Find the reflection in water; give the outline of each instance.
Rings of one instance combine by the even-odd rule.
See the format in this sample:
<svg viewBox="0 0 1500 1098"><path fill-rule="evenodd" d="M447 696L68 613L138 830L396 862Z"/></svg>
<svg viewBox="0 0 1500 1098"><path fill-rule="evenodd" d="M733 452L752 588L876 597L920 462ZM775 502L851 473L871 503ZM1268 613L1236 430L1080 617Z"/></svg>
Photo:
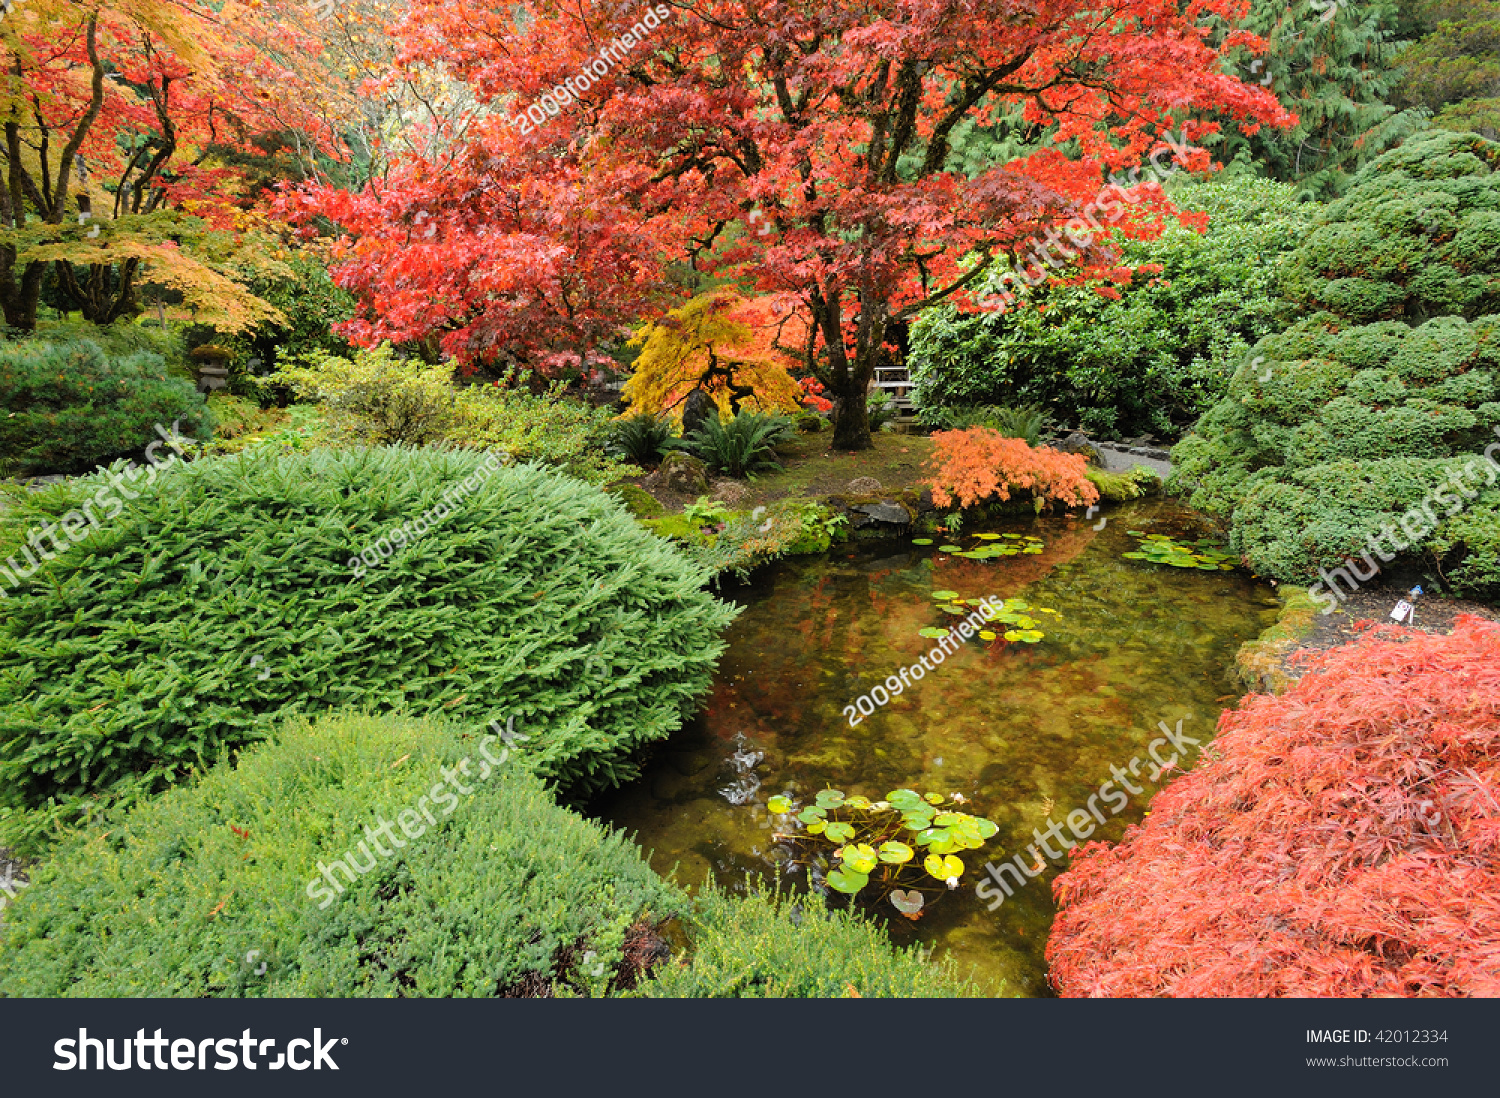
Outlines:
<svg viewBox="0 0 1500 1098"><path fill-rule="evenodd" d="M773 876L781 862L765 801L779 792L807 799L826 785L878 799L899 786L963 795L967 811L993 819L1001 830L982 851L963 852L969 871L960 890L941 897L913 924L892 908L874 912L898 942L920 941L948 952L992 994L1047 994L1043 950L1054 912L1049 883L1064 863L1058 858L992 913L973 891L985 862L1020 855L1053 820L1061 823L1136 755L1142 759L1162 720L1207 743L1222 708L1238 694L1227 673L1235 651L1274 620L1273 593L1240 573L1172 569L1121 559L1136 543L1125 530L1197 535L1190 514L1171 501L1146 501L1120 509L1102 532L1070 517L1017 522L995 530L1040 535L1047 545L1043 554L974 561L899 542L862 543L771 567L754 583L726 594L744 606L703 715L657 751L641 780L593 804L597 816L638 836L657 868L692 887L711 875L728 888L743 888L748 876ZM934 671L851 728L845 706L931 647L918 630L948 624L931 594L947 588L968 599L992 594L1058 610L1040 623L1047 637L1036 645L969 642ZM1148 785L1090 839L1118 840L1128 823L1138 822L1155 787Z"/></svg>

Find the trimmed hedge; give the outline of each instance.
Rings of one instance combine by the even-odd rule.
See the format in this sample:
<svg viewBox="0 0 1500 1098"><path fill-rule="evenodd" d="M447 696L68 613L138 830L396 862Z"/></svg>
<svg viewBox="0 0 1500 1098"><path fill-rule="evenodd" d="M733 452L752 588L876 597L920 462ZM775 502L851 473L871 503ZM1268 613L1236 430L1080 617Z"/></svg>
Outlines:
<svg viewBox="0 0 1500 1098"><path fill-rule="evenodd" d="M8 413L0 418L0 465L28 472L75 472L89 469L106 460L138 453L158 437L153 425L169 428L177 421L183 434L203 442L212 434L214 420L203 398L189 381L169 376L163 357L144 351L113 357L92 340L64 342L29 340L15 343L0 343L0 407Z"/></svg>
<svg viewBox="0 0 1500 1098"><path fill-rule="evenodd" d="M265 449L178 466L115 517L51 560L6 600L10 614L0 624L0 806L71 812L118 782L158 789L236 747L261 739L283 716L349 707L438 711L476 726L512 714L529 737L538 772L584 794L635 776L634 750L676 730L708 686L733 610L703 591L707 572L640 528L615 499L588 485L533 466L501 468L481 478L489 460L479 453L381 448L278 454ZM106 483L102 474L18 501L5 519L13 534L78 507ZM442 493L466 480L479 485L403 550L354 577L349 562L390 532L448 504Z"/></svg>
<svg viewBox="0 0 1500 1098"><path fill-rule="evenodd" d="M10 906L0 927L0 996L490 996L522 988L541 995L561 984L588 985L577 964L586 945L610 973L621 960L620 934L634 923L654 924L683 908L681 894L654 875L637 850L620 836L554 805L540 782L526 771L527 743L486 778L480 777L482 727L465 734L442 722L346 715L285 728L278 744L255 748L195 784L168 792L60 847ZM436 824L414 839L395 825L409 809L424 828L420 805L444 781L444 767L470 795L448 788L445 799L426 801ZM348 853L370 869L352 881L332 865ZM398 849L378 831L383 819L406 845ZM376 857L366 826L393 856ZM320 862L346 890L330 893ZM467 778L454 769L464 757L472 760ZM500 758L501 743L491 741L485 749Z"/></svg>
<svg viewBox="0 0 1500 1098"><path fill-rule="evenodd" d="M759 895L740 901L710 889L691 907L685 895L652 872L636 847L619 835L555 805L532 774L527 743L486 775L482 756L500 756L500 742L448 722L346 714L284 727L276 743L257 746L190 787L178 787L70 840L38 871L0 922L0 996L459 996L597 994L704 997L925 996L967 993L949 965L929 966L912 950L895 950L877 927L854 916ZM694 943L686 958L664 963L665 945L650 932L671 917L683 916ZM352 852L366 872L346 875L334 866ZM424 826L423 803L435 819Z"/></svg>

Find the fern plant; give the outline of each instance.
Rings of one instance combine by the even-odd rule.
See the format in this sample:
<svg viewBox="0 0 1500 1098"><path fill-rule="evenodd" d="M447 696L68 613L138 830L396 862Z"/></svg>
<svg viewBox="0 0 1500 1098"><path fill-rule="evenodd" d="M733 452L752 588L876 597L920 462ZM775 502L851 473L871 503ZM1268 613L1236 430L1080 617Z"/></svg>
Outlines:
<svg viewBox="0 0 1500 1098"><path fill-rule="evenodd" d="M660 461L673 437L671 421L664 415L647 412L615 420L611 425L609 435L609 450L616 456L641 465L655 465Z"/></svg>
<svg viewBox="0 0 1500 1098"><path fill-rule="evenodd" d="M710 418L693 434L680 441L680 447L700 458L712 469L721 471L734 478L742 478L761 469L780 469L781 465L774 457L774 447L796 434L791 420L784 416L753 412L743 412L724 423Z"/></svg>

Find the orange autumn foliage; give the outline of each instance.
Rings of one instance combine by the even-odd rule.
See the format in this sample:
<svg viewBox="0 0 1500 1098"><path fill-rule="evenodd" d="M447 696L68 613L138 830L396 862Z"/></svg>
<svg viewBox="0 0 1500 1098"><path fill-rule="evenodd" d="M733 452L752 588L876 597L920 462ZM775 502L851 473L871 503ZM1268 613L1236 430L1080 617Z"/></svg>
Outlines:
<svg viewBox="0 0 1500 1098"><path fill-rule="evenodd" d="M1011 499L1014 492L1029 490L1037 500L1071 506L1085 506L1098 502L1099 491L1086 477L1087 462L1084 457L1043 447L1034 449L1021 439L1009 438L990 428L978 427L934 433L935 450L930 460L933 501L946 508L956 499L963 508L995 498L1002 501Z"/></svg>
<svg viewBox="0 0 1500 1098"><path fill-rule="evenodd" d="M1090 843L1053 886L1060 908L1047 949L1053 982L1067 996L1265 997L1500 996L1500 624L1462 615L1449 637L1388 625L1374 627L1359 640L1313 659L1310 672L1282 696L1258 695L1220 717L1218 737L1197 767L1158 793L1145 823L1128 829L1120 844Z"/></svg>

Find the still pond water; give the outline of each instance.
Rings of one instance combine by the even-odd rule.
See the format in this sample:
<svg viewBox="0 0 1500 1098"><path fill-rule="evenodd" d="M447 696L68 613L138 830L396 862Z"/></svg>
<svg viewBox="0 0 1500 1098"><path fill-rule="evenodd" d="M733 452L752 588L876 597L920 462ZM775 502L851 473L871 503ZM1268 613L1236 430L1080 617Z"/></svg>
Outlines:
<svg viewBox="0 0 1500 1098"><path fill-rule="evenodd" d="M886 903L872 912L901 944L919 942L953 958L990 995L1048 995L1043 951L1054 914L1050 883L1063 866L1059 860L992 912L973 892L984 863L1022 853L1050 818L1060 823L1137 755L1150 773L1146 748L1162 721L1207 744L1221 711L1240 695L1229 674L1236 648L1275 621L1275 595L1242 572L1175 569L1120 557L1137 546L1126 531L1201 536L1193 516L1171 501L1145 501L1112 510L1103 531L1078 518L1028 520L976 528L922 547L903 540L851 543L822 557L784 561L723 595L742 606L704 713L656 751L641 780L594 804L595 815L637 836L658 869L692 888L711 876L730 890L780 873L766 800L781 792L806 801L825 785L878 800L897 787L964 795L966 811L993 819L1001 829L981 851L961 852L969 868L959 889L942 896L913 924ZM940 589L971 599L992 595L1058 611L1036 616L1047 636L1035 645L971 640L934 671L851 728L845 707L935 644L918 631L958 622L937 609ZM979 531L1040 537L1044 551L980 561L942 553L940 545L1002 545L974 538ZM1143 791L1091 837L1113 842L1145 813L1155 786L1139 782ZM805 876L794 869L792 888L805 888Z"/></svg>

